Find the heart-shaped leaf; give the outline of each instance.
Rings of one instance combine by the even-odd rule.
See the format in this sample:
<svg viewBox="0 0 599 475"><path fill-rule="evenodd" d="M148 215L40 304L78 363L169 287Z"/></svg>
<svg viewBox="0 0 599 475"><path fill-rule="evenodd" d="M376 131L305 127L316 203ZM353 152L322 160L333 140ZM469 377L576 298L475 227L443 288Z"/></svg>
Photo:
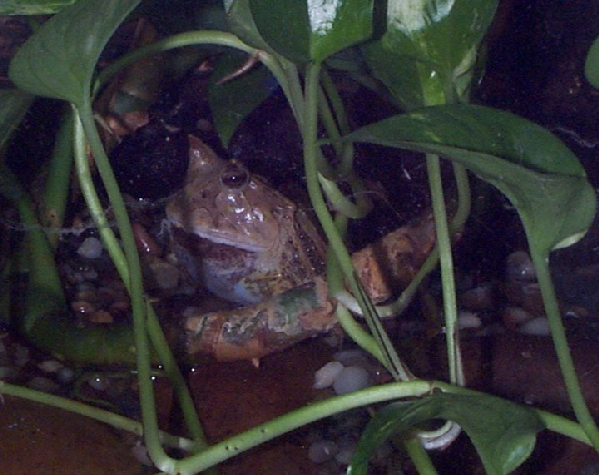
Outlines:
<svg viewBox="0 0 599 475"><path fill-rule="evenodd" d="M271 48L292 61L300 64L310 61L321 62L328 57L345 48L366 40L372 35L372 18L373 0L324 1L300 0L250 0L251 13L256 26L261 36Z"/></svg>
<svg viewBox="0 0 599 475"><path fill-rule="evenodd" d="M495 13L498 0L389 0L387 6L387 31L380 39L366 44L362 48L365 57L377 77L383 81L397 99L409 110L429 104L446 103L448 90L463 98L467 96L478 47Z"/></svg>
<svg viewBox="0 0 599 475"><path fill-rule="evenodd" d="M0 15L47 15L56 13L67 6L72 5L77 0L5 0L0 3Z"/></svg>
<svg viewBox="0 0 599 475"><path fill-rule="evenodd" d="M362 435L347 473L353 475L367 475L368 461L376 449L392 435L412 432L421 423L435 419L456 421L470 437L489 475L504 475L510 473L529 457L535 445L537 433L545 427L534 410L490 395L463 395L443 393L438 393L412 402L401 402L392 404L377 412Z"/></svg>
<svg viewBox="0 0 599 475"><path fill-rule="evenodd" d="M594 41L589 50L585 63L585 74L586 78L594 87L599 89L599 37Z"/></svg>
<svg viewBox="0 0 599 475"><path fill-rule="evenodd" d="M115 30L141 0L80 0L73 5L65 8L45 23L21 48L11 63L9 72L11 80L20 88L33 94L60 99L80 105L85 94L89 94L90 84L98 58L108 40Z"/></svg>
<svg viewBox="0 0 599 475"><path fill-rule="evenodd" d="M263 38L257 28L253 18L250 6L250 0L235 0L231 2L225 1L225 5L229 27L231 32L235 34L246 43L255 48L271 52L273 51Z"/></svg>
<svg viewBox="0 0 599 475"><path fill-rule="evenodd" d="M530 241L542 252L547 254L553 249L570 245L582 237L592 222L596 207L594 191L586 179L584 170L577 159L562 142L543 128L515 115L482 106L466 105L449 105L420 109L408 114L398 115L360 129L349 135L347 139L443 155L461 163L482 178L500 189L514 205L519 213Z"/></svg>
<svg viewBox="0 0 599 475"><path fill-rule="evenodd" d="M14 89L5 89L0 91L0 103L2 106L0 109L0 148L4 145L16 127L18 126L25 115L34 98L33 96L22 91Z"/></svg>
<svg viewBox="0 0 599 475"><path fill-rule="evenodd" d="M241 75L223 83L211 83L208 98L215 127L222 142L225 147L241 122L279 86L263 65L256 65L250 70ZM223 55L213 73L212 77L219 79L224 75L230 73L243 65L248 59L246 55L233 53Z"/></svg>

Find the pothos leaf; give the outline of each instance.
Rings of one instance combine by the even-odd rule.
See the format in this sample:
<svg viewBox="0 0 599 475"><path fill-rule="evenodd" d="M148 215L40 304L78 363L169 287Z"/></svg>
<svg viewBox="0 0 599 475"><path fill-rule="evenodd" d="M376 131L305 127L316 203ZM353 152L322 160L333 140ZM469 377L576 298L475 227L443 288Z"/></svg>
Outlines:
<svg viewBox="0 0 599 475"><path fill-rule="evenodd" d="M393 94L408 110L426 105L446 103L448 91L463 99L467 96L478 47L490 24L497 6L497 0L388 0L387 5L387 30L381 38L365 44L362 48L366 60L372 68L375 75L384 82Z"/></svg>
<svg viewBox="0 0 599 475"><path fill-rule="evenodd" d="M342 49L366 40L372 35L372 18L373 0L365 0L326 1L320 0L250 0L251 12L256 26L261 36L271 48L292 61L298 63L305 63L309 61L321 62Z"/></svg>
<svg viewBox="0 0 599 475"><path fill-rule="evenodd" d="M72 5L76 0L5 0L0 3L0 15L45 15L54 14L67 6Z"/></svg>
<svg viewBox="0 0 599 475"><path fill-rule="evenodd" d="M594 190L586 179L584 170L577 159L560 140L541 127L512 114L481 106L467 105L449 105L420 109L408 114L398 115L364 127L347 136L348 140L372 143L442 155L459 162L482 178L500 189L513 204L519 213L530 241L536 245L541 252L547 254L554 249L571 245L582 237L592 222L596 207Z"/></svg>
<svg viewBox="0 0 599 475"><path fill-rule="evenodd" d="M390 404L376 414L363 433L347 473L353 475L366 475L369 459L377 447L394 434L406 434L415 430L419 424L435 419L456 421L470 437L485 467L486 473L493 475L504 475L510 473L529 457L535 445L537 432L544 429L544 425L534 410L490 395L467 395L439 393L415 401Z"/></svg>
<svg viewBox="0 0 599 475"><path fill-rule="evenodd" d="M45 23L21 48L11 63L9 73L11 80L20 88L33 94L60 99L79 105L85 94L89 94L90 84L98 58L108 40L116 29L132 10L136 7L140 0L80 0L73 5L65 8Z"/></svg>

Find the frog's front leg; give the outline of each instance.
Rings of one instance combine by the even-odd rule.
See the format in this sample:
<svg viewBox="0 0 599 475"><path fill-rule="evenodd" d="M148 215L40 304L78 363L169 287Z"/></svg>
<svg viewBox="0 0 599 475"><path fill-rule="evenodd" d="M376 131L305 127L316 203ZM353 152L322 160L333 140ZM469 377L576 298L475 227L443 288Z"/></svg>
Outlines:
<svg viewBox="0 0 599 475"><path fill-rule="evenodd" d="M327 297L327 286L323 279L318 278L313 282L296 287L257 304L226 311L204 313L198 308L188 308L184 315L183 351L193 359L193 354L210 354L220 361L228 361L244 359L255 360L274 352L282 350L299 341L331 330L336 325L335 306Z"/></svg>

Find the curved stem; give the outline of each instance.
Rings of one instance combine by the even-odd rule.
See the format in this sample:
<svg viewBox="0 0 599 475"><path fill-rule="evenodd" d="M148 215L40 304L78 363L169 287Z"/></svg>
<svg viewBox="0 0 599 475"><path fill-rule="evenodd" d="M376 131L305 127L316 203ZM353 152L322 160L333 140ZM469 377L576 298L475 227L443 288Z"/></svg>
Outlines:
<svg viewBox="0 0 599 475"><path fill-rule="evenodd" d="M105 185L119 228L125 254L124 259L119 264L123 272L122 276L131 298L134 322L133 329L140 389L140 402L145 430L146 444L153 460L160 469L170 468L173 460L164 453L158 437L158 429L150 368L150 353L147 335L149 330L155 348L165 366L165 370L173 382L175 389L183 407L186 421L194 439L201 445L205 445L204 438L194 406L183 378L162 333L149 304L145 300L139 259L126 209L93 121L90 104L87 100L82 108L88 110L80 115L81 124L77 121L78 127L83 126L97 165ZM81 131L78 135L79 147L83 141ZM148 316L151 321L148 329L146 322ZM107 227L107 234L114 234ZM88 191L95 193L92 186ZM116 256L120 252L112 250ZM84 168L88 165L81 163Z"/></svg>
<svg viewBox="0 0 599 475"><path fill-rule="evenodd" d="M583 428L588 438L596 450L599 451L599 430L586 404L576 373L573 361L567 341L549 269L547 254L537 251L533 241L529 240L531 257L534 265L546 312L555 349L570 401L577 419Z"/></svg>
<svg viewBox="0 0 599 475"><path fill-rule="evenodd" d="M313 207L337 260L339 266L352 292L355 296L366 317L370 329L381 348L385 357L384 366L388 368L396 380L400 380L400 373L404 369L394 348L384 330L374 307L357 278L354 270L352 261L341 236L328 210L319 186L317 161L319 152L317 140L317 102L318 98L320 65L314 64L308 64L305 82L305 119L302 129L304 148L304 165L308 192Z"/></svg>
<svg viewBox="0 0 599 475"><path fill-rule="evenodd" d="M441 383L433 383L425 381L413 381L409 382L395 383L366 389L320 401L279 417L273 420L255 427L241 434L229 438L210 447L200 454L188 458L177 463L178 474L195 474L267 441L305 425L348 410L381 402L408 397L417 397L426 395L434 388L438 388L444 391L454 392L454 387Z"/></svg>
<svg viewBox="0 0 599 475"><path fill-rule="evenodd" d="M445 320L445 328L450 380L453 384L464 385L464 380L459 343L459 335L457 327L457 303L453 267L453 262L450 237L441 179L440 160L438 156L427 154L426 159L427 169L433 209L441 267L442 289Z"/></svg>
<svg viewBox="0 0 599 475"><path fill-rule="evenodd" d="M257 55L261 62L268 68L278 81L287 96L293 95L288 86L289 70L295 68L290 62L281 57L275 57L265 52L252 47L246 44L235 35L227 32L206 30L186 32L169 37L141 47L123 56L107 67L98 75L93 88L93 97L107 81L122 69L144 57L161 52L183 47L196 45L225 46L245 52L251 55ZM301 119L301 111L293 111L298 113Z"/></svg>
<svg viewBox="0 0 599 475"><path fill-rule="evenodd" d="M11 384L0 381L0 394L8 395L17 397L62 409L108 424L115 428L123 430L142 436L143 434L143 427L140 422L121 416L112 412L87 405L80 402L54 395ZM166 446L183 450L189 452L194 452L198 449L196 443L186 438L174 436L161 431L159 435L160 439Z"/></svg>

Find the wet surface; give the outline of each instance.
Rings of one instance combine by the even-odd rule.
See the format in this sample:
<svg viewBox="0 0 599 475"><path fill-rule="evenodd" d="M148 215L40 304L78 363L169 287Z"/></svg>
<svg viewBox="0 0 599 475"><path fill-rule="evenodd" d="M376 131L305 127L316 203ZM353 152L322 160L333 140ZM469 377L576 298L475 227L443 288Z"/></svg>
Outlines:
<svg viewBox="0 0 599 475"><path fill-rule="evenodd" d="M598 1L568 2L514 0L502 2L489 54L488 72L477 98L490 105L514 111L551 128L582 159L593 183L599 185L599 168L596 164L597 134L596 119L599 108L599 95L587 84L581 74L584 54L598 31L595 21L581 24L580 18L596 18L599 11ZM205 428L213 443L304 405L321 396L312 387L314 372L329 361L334 350L315 339L263 359L258 369L247 362L221 363L206 361L188 376ZM104 425L64 412L6 397L0 411L0 463L2 474L15 475L34 473L89 474L142 473L139 464L131 456L131 442ZM469 385L520 402L570 415L570 411L550 338L520 335L513 330L489 336L463 339ZM557 285L564 304L586 309L586 315L568 321L572 350L584 391L593 412L599 416L598 361L599 345L597 285L599 270L587 266L599 264L597 225L583 242L552 257ZM504 259L509 251L525 247L524 237L514 212L506 209L504 200L491 209L486 205L498 196L483 187L475 190L481 211L468 222L470 231L457 246L457 264L476 281L502 277ZM317 474L325 469L306 458L311 438L309 430L300 430L242 455L222 465L223 475ZM374 226L383 234L385 227L394 226L419 213L427 201L421 158L405 154L400 161L400 178L389 172L385 188L390 196L382 196ZM284 120L271 120L272 128L263 131L241 130L232 155L260 170L297 174L302 165L295 159L290 162L288 154L298 155L298 139L294 132L278 144L278 138L287 131ZM599 462L598 456L584 445L554 435L542 434L533 457L516 473L520 475L541 475L576 474ZM440 473L484 473L471 446L463 435L452 448L434 456ZM27 30L23 23L4 19L0 29L10 29L14 43L3 43L0 76L4 76L8 58ZM444 375L442 359L431 355L439 350L429 342L416 352L430 377ZM365 176L369 174L369 148L358 152L357 166ZM246 154L246 141L250 135L260 135L253 155ZM161 408L163 420L168 420L171 402L166 390ZM385 166L397 171L397 157L389 157ZM279 146L271 151L267 145L274 140ZM259 160L256 156L268 156L271 160ZM402 209L389 201L404 203Z"/></svg>
<svg viewBox="0 0 599 475"><path fill-rule="evenodd" d="M111 475L115 474L130 475L140 474L140 464L133 456L128 444L123 443L123 437L106 425L69 412L11 397L5 396L0 407L0 439L2 443L0 450L0 460L1 472L6 475L55 474L73 475L77 474L102 475Z"/></svg>

